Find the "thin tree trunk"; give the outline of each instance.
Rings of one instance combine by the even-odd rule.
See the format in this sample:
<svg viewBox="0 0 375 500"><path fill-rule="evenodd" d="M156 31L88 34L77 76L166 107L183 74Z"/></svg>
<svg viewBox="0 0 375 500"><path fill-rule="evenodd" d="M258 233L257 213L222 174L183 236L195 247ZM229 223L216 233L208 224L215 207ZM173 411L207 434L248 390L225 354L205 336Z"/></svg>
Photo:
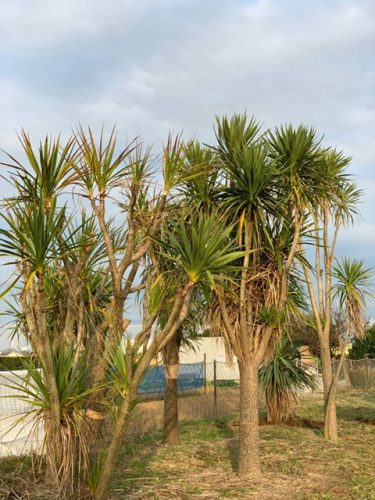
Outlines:
<svg viewBox="0 0 375 500"><path fill-rule="evenodd" d="M239 363L240 371L240 417L239 440L239 460L238 473L240 477L249 477L258 480L261 476L261 472L259 452L259 423L258 400L258 366L254 361L246 359Z"/></svg>
<svg viewBox="0 0 375 500"><path fill-rule="evenodd" d="M108 489L111 477L116 465L119 452L122 447L127 423L134 397L132 393L129 393L120 410L111 442L107 450L103 467L97 489L95 493L95 499L100 500L104 500L107 496Z"/></svg>
<svg viewBox="0 0 375 500"><path fill-rule="evenodd" d="M349 331L347 331L343 341L341 339L340 345L341 351L339 361L335 371L335 373L333 373L332 380L329 390L326 403L326 408L329 409L334 404L336 411L336 405L335 400L338 384L340 373L344 363L345 359L346 350L347 344L347 340L349 336ZM335 441L338 439L337 430L337 418L336 420L336 439L333 440ZM326 420L327 418L328 412L326 409Z"/></svg>
<svg viewBox="0 0 375 500"><path fill-rule="evenodd" d="M330 389L332 384L333 376L330 351L329 334L331 321L332 307L332 268L335 250L340 224L337 218L335 222L333 238L329 240L329 210L327 206L323 206L322 219L323 224L322 231L324 259L322 270L320 261L319 238L318 229L316 224L316 234L317 238L316 247L316 258L315 267L318 291L318 301L316 298L310 270L307 266L303 264L304 271L317 330L320 346L324 393L324 403L325 425L324 434L326 439L333 441L338 441L336 406L335 395L329 397ZM313 218L317 221L319 217L318 211ZM305 250L303 247L303 253L305 257Z"/></svg>
<svg viewBox="0 0 375 500"><path fill-rule="evenodd" d="M179 290L176 297L174 305L164 328L154 339L150 346L144 354L135 371L130 377L128 381L130 389L128 394L123 401L119 413L109 447L107 448L104 465L102 470L95 497L98 500L104 500L107 494L112 474L116 464L119 452L122 446L127 423L135 398L138 386L145 371L149 365L153 356L157 353L160 348L161 351L176 334L179 327L186 317L189 311L192 290L194 283L190 282Z"/></svg>
<svg viewBox="0 0 375 500"><path fill-rule="evenodd" d="M350 374L350 372L348 368L348 361L345 356L345 358L343 364L343 371L345 380L345 384L347 389L351 389L352 388L352 384Z"/></svg>
<svg viewBox="0 0 375 500"><path fill-rule="evenodd" d="M44 295L44 281L41 275L38 279L36 295L35 313L38 331L35 333L39 336L38 343L40 339L42 357L41 362L50 399L49 416L45 421L47 441L47 465L49 469L48 474L57 479L57 474L61 463L62 447L60 429L61 424L60 417L61 419L60 403L55 372L52 348L48 333L45 310Z"/></svg>
<svg viewBox="0 0 375 500"><path fill-rule="evenodd" d="M171 445L179 444L178 410L178 375L179 353L179 347L176 334L167 345L164 351L165 361L165 381L164 404L164 443Z"/></svg>
<svg viewBox="0 0 375 500"><path fill-rule="evenodd" d="M324 394L324 403L325 413L324 432L325 438L331 441L338 441L337 422L336 407L335 394L330 395L333 378L333 374L330 351L328 346L328 342L324 341L324 339L320 339L321 358Z"/></svg>
<svg viewBox="0 0 375 500"><path fill-rule="evenodd" d="M350 388L352 387L350 375L348 368L346 356L346 352L347 343L341 338L339 339L340 353L343 358L342 368L343 370L345 381L346 388Z"/></svg>

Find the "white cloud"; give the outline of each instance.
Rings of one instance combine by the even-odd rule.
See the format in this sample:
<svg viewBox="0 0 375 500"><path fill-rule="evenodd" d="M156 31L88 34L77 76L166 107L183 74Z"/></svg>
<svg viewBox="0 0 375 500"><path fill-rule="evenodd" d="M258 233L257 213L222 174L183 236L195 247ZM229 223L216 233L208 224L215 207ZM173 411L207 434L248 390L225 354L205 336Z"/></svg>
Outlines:
<svg viewBox="0 0 375 500"><path fill-rule="evenodd" d="M13 47L22 51L39 50L43 51L53 46L74 44L80 41L95 40L99 37L112 37L131 28L139 20L143 13L157 4L156 0L144 0L140 2L129 0L109 0L105 2L88 0L60 0L49 2L42 0L14 0L10 2L3 0L1 4L2 20L0 24L2 36Z"/></svg>
<svg viewBox="0 0 375 500"><path fill-rule="evenodd" d="M130 137L141 134L148 142L164 138L170 129L211 141L214 115L247 109L268 127L289 121L314 125L324 135L327 143L336 145L353 157L352 170L364 188L363 224L342 235L340 251L347 249L359 255L363 252L375 264L372 254L372 219L375 207L373 166L375 162L374 132L375 128L375 2L368 0L339 0L310 2L266 0L201 1L197 0L58 0L51 2L40 0L0 0L0 55L2 62L0 81L0 147L16 153L18 149L15 133L23 125L36 140L48 132L68 134L77 121L99 128L104 121L109 126L116 122L120 134Z"/></svg>
<svg viewBox="0 0 375 500"><path fill-rule="evenodd" d="M13 0L3 12L3 42L9 49L10 85L19 86L32 96L28 106L20 105L26 122L31 123L46 112L46 130L57 122L66 128L77 120L94 122L115 121L130 133L141 128L151 140L165 134L166 128L183 129L189 134L211 135L211 125L214 114L247 108L269 126L283 121L310 122L326 133L327 140L337 143L370 161L364 150L375 122L374 111L372 51L375 47L374 4L366 1L348 2L343 1L310 3L265 1L249 2L147 1L64 1L50 2ZM17 117L5 116L17 127Z"/></svg>

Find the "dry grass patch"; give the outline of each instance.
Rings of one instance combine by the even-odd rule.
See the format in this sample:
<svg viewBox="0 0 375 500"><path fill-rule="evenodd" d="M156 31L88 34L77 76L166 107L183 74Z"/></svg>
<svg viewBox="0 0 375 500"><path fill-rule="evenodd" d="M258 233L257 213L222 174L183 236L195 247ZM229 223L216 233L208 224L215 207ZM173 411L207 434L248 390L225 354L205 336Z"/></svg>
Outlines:
<svg viewBox="0 0 375 500"><path fill-rule="evenodd" d="M296 406L294 417L284 425L273 426L265 424L261 426L261 442L264 479L258 484L241 481L236 477L237 453L238 417L232 417L185 422L181 424L181 445L168 448L162 444L162 436L160 431L133 439L122 459L125 465L119 468L113 484L112 494L114 498L182 498L213 498L299 499L303 500L328 499L375 499L375 426L371 424L375 417L375 394L354 392L340 396L338 407L340 442L336 444L326 443L322 436L322 401L318 399L304 399Z"/></svg>
<svg viewBox="0 0 375 500"><path fill-rule="evenodd" d="M336 444L324 442L322 435L322 401L318 399L304 399L295 407L293 418L284 425L273 426L265 423L261 426L261 448L264 476L262 482L254 483L241 481L236 477L237 457L238 416L215 419L205 419L188 421L181 423L181 444L170 448L162 444L162 433L160 429L131 437L123 452L111 488L110 498L115 499L216 499L261 499L339 500L343 499L375 500L375 393L352 392L340 395L338 403L340 442ZM0 498L15 499L49 499L53 498L40 482L34 483L30 460L4 459L0 461Z"/></svg>

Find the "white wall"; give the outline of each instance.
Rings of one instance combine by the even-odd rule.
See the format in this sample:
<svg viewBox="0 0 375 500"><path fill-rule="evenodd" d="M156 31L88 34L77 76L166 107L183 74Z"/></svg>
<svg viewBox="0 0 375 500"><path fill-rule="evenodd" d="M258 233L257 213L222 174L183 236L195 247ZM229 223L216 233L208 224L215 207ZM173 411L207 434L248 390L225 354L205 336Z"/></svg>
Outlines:
<svg viewBox="0 0 375 500"><path fill-rule="evenodd" d="M184 364L202 362L204 361L204 355L206 355L207 371L207 380L213 380L213 363L215 359L217 362L217 380L239 380L239 372L237 360L234 356L232 367L227 363L223 338L219 337L205 337L194 343L194 349L190 349L185 347L181 348L180 355L180 364Z"/></svg>
<svg viewBox="0 0 375 500"><path fill-rule="evenodd" d="M204 359L204 354L206 354L206 363L212 363L215 359L219 362L226 362L225 351L224 345L223 338L219 337L204 337L194 343L194 350L183 347L181 348L180 357L180 364L202 362Z"/></svg>
<svg viewBox="0 0 375 500"><path fill-rule="evenodd" d="M34 415L29 413L33 408L31 404L11 396L19 395L25 397L22 392L7 386L17 383L23 383L27 373L25 370L18 370L13 372L0 372L0 456L28 454L31 450L39 450L43 439L43 429L41 424L35 421Z"/></svg>

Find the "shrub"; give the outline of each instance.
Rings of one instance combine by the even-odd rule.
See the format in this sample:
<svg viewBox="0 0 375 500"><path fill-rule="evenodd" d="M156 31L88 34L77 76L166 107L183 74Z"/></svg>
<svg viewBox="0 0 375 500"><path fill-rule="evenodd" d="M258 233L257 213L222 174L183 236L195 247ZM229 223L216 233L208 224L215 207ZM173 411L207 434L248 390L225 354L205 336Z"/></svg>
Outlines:
<svg viewBox="0 0 375 500"><path fill-rule="evenodd" d="M298 390L305 388L315 389L315 377L310 374L302 364L300 353L296 344L292 342L287 338L283 338L276 347L271 358L262 364L259 371L260 384L266 396L267 418L268 422L278 423L286 419L289 415L291 401L297 397Z"/></svg>
<svg viewBox="0 0 375 500"><path fill-rule="evenodd" d="M349 349L348 358L356 360L366 358L366 357L371 358L375 358L375 325L368 329L364 337L362 338L354 338L350 351Z"/></svg>
<svg viewBox="0 0 375 500"><path fill-rule="evenodd" d="M28 359L27 357L23 357L19 356L21 357L0 357L0 371L12 371L25 369L25 363Z"/></svg>

